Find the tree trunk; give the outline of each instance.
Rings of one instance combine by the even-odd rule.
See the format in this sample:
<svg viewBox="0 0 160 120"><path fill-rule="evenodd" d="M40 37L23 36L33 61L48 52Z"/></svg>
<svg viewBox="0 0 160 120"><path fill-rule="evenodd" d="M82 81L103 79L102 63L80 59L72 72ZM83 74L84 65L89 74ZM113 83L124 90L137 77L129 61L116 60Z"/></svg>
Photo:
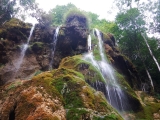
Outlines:
<svg viewBox="0 0 160 120"><path fill-rule="evenodd" d="M157 60L153 54L147 41L144 35L144 34L141 33L142 36L147 46L151 56L155 62L158 68L158 69L160 73L160 68L159 64Z"/></svg>
<svg viewBox="0 0 160 120"><path fill-rule="evenodd" d="M149 80L150 80L150 85L151 83L152 88L151 92L154 92L154 86L153 81L149 72L146 66L143 58L142 59L138 48L137 49L137 45L136 47L138 54L139 57L142 62L146 72Z"/></svg>
<svg viewBox="0 0 160 120"><path fill-rule="evenodd" d="M153 81L149 72L147 68L145 67L146 72L150 81L151 87L152 85L152 91L154 91L154 88Z"/></svg>

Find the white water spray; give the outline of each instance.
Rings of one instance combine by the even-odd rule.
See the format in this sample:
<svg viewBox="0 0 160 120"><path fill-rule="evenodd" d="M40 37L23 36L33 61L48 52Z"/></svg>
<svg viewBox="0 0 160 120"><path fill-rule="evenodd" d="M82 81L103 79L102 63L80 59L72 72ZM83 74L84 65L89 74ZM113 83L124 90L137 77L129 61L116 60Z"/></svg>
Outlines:
<svg viewBox="0 0 160 120"><path fill-rule="evenodd" d="M55 31L55 33L53 38L53 42L52 45L53 43L51 55L51 60L49 66L49 70L52 70L52 67L54 55L56 47L58 34L59 32L60 26L58 26Z"/></svg>
<svg viewBox="0 0 160 120"><path fill-rule="evenodd" d="M129 107L124 105L126 105L126 98L120 87L117 83L117 81L115 75L114 70L110 65L108 62L104 53L103 46L103 42L101 36L101 34L99 30L95 29L96 34L98 39L98 45L100 53L101 60L99 61L97 61L95 60L92 52L88 53L89 54L84 55L84 59L88 61L94 65L101 73L101 74L105 81L105 90L103 90L104 93L110 104L118 110L124 111L124 107ZM102 86L100 82L96 81L95 85L94 85L98 91L99 90L102 88L97 88Z"/></svg>

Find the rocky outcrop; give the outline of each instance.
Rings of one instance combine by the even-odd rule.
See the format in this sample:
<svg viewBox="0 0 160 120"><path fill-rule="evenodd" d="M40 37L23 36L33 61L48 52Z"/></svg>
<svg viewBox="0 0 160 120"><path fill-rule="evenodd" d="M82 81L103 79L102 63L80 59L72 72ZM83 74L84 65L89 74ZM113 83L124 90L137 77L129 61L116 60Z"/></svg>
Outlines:
<svg viewBox="0 0 160 120"><path fill-rule="evenodd" d="M1 37L0 44L1 48L0 55L0 85L2 85L8 81L11 81L13 77L22 78L27 78L27 79L38 69L40 69L40 67L33 54L30 54L31 51L28 49L24 58L23 63L21 66L21 70L20 68L17 74L16 71L17 73L17 69L16 69L20 61L19 61L22 45L27 42L27 36L29 36L31 25L32 24L26 24L21 21L17 19L11 19L10 21L5 23L1 28L0 31L0 39ZM22 77L17 77L20 76Z"/></svg>
<svg viewBox="0 0 160 120"><path fill-rule="evenodd" d="M122 118L108 103L106 99L108 94L106 90L106 84L99 70L98 70L91 64L83 60L82 59L80 54L87 52L87 39L89 32L86 19L82 17L76 17L71 15L69 20L67 20L65 25L61 26L58 35L58 39L55 50L54 56L52 56L53 38L56 28L54 27L46 27L39 24L35 26L29 45L19 70L16 69L19 63L19 58L21 54L21 49L24 43L26 43L32 25L23 22L16 19L14 19L4 24L0 30L0 86L0 117L2 120L11 119L17 120L22 119L35 120L33 119L69 120L73 119L78 120L91 120L100 119L104 120L109 119L121 120ZM111 33L105 34L101 32L102 37L106 54L109 59L114 66L117 80L123 92L131 105L129 109L127 107L123 109L130 112L126 112L124 116L127 119L159 119L159 107L160 105L158 100L151 97L135 94L134 89L139 88L140 83L136 69L129 59L122 55L116 46L115 39ZM96 59L99 59L99 52L95 50L96 46L96 42L93 40L92 48ZM50 62L53 57L52 71L48 71ZM115 88L114 84L109 84L111 93ZM152 105L155 109L151 108ZM131 111L135 113L130 113Z"/></svg>
<svg viewBox="0 0 160 120"><path fill-rule="evenodd" d="M88 32L87 28L83 28L78 26L72 25L65 25L61 27L58 36L58 41L55 49L55 53L52 57L53 38L55 31L56 27L46 27L42 26L39 24L36 25L31 38L28 49L27 50L23 60L22 65L20 65L20 69L17 71L17 64L19 64L18 59L20 58L21 54L21 50L23 46L27 41L30 31L32 25L30 24L24 23L21 21L17 19L11 19L10 21L4 24L0 30L0 81L0 85L2 85L9 81L13 79L28 79L32 77L38 71L45 71L49 69L49 65L52 58L53 56L53 63L52 68L58 68L59 64L62 59L63 58L67 56L72 56L78 54L84 53L87 49L87 40ZM18 72L15 75L15 71Z"/></svg>
<svg viewBox="0 0 160 120"><path fill-rule="evenodd" d="M112 85L109 85L107 86L106 81L108 80L104 80L100 71L96 69L93 65L88 62L87 62L84 60L82 60L82 56L75 56L71 57L67 57L63 59L59 67L60 68L73 69L83 74L84 76L85 81L96 90L102 92L109 101L108 92L106 88L107 87L109 86L112 88ZM118 84L120 85L123 92L126 97L127 101L125 102L126 104L133 103L129 106L131 107L125 106L122 108L126 111L134 110L132 111L139 111L142 107L140 102L135 93L128 83L124 76L117 72L116 71L116 76ZM112 91L111 89L110 92L114 92L114 87Z"/></svg>
<svg viewBox="0 0 160 120"><path fill-rule="evenodd" d="M61 68L50 72L45 72L38 75L32 78L32 80L26 81L16 81L1 87L0 92L0 116L1 120L12 119L16 120L23 119L31 120L40 119L63 120L69 120L75 118L76 120L80 120L89 119L89 120L96 119L103 119L101 120L109 119L113 119L122 120L119 114L110 106L101 92L96 91L92 88L84 81L84 77L82 74L70 69Z"/></svg>

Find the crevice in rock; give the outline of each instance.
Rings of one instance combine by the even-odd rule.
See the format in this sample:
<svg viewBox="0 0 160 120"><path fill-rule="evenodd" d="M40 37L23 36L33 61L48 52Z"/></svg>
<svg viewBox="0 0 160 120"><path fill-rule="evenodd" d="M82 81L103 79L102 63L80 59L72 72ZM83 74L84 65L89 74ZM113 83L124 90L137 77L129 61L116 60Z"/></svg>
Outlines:
<svg viewBox="0 0 160 120"><path fill-rule="evenodd" d="M13 109L10 111L9 116L9 120L15 120L15 113L16 105L14 105Z"/></svg>

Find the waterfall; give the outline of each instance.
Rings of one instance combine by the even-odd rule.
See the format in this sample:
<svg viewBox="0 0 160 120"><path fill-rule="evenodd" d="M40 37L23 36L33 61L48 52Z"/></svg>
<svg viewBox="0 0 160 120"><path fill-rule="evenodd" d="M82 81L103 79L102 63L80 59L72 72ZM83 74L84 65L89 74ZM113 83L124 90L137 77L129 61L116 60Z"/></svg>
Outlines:
<svg viewBox="0 0 160 120"><path fill-rule="evenodd" d="M121 111L125 110L123 109L129 107L127 104L127 100L123 92L117 82L117 78L115 77L115 73L113 68L111 66L106 58L103 48L103 43L100 31L96 29L95 28L95 32L98 39L98 45L100 53L101 60L98 61L94 59L93 53L91 52L88 53L84 55L84 60L86 60L92 64L93 65L100 71L102 76L105 81L104 85L102 85L102 83L98 81L97 81L90 86L92 86L96 89L99 90L103 91L103 92L111 105L115 108L120 111ZM106 89L105 90L101 88L102 86Z"/></svg>
<svg viewBox="0 0 160 120"><path fill-rule="evenodd" d="M88 51L91 51L91 37L92 36L88 35L88 41L87 39L88 45Z"/></svg>
<svg viewBox="0 0 160 120"><path fill-rule="evenodd" d="M32 35L35 27L35 24L33 24L32 28L31 28L29 36L27 40L27 44L26 42L22 47L21 53L20 56L15 64L16 68L16 69L13 79L14 79L21 66L21 65L23 62L24 57L27 49Z"/></svg>
<svg viewBox="0 0 160 120"><path fill-rule="evenodd" d="M58 26L55 31L53 38L52 47L51 56L51 60L49 66L49 70L52 70L52 67L54 55L56 47L58 34L59 32L60 26Z"/></svg>

